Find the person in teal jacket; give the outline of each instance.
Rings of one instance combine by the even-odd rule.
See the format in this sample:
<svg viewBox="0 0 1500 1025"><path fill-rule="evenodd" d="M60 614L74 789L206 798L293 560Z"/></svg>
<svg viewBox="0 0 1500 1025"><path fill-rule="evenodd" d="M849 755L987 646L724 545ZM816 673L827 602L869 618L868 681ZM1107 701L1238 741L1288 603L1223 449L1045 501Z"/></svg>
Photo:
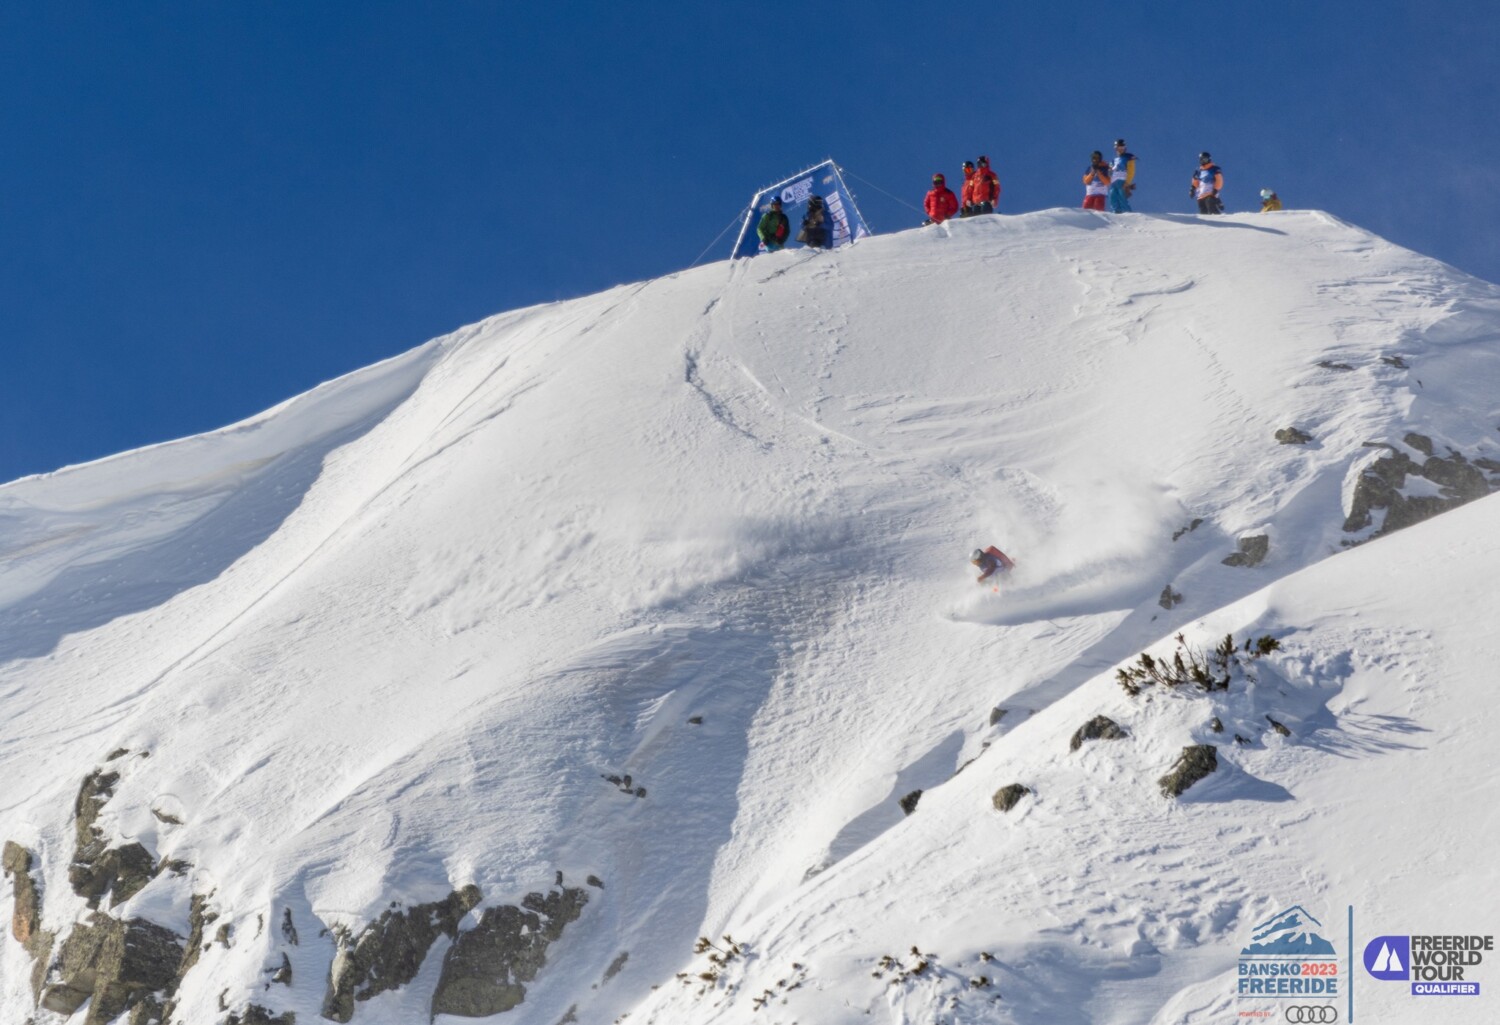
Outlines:
<svg viewBox="0 0 1500 1025"><path fill-rule="evenodd" d="M1116 139L1114 145L1115 154L1110 165L1110 185L1108 195L1108 204L1110 211L1116 213L1133 212L1128 200L1135 188L1134 180L1136 167L1136 158L1134 154L1127 151L1125 139Z"/></svg>
<svg viewBox="0 0 1500 1025"><path fill-rule="evenodd" d="M782 210L782 202L780 197L773 197L769 208L759 221L757 235L767 251L776 251L783 248L789 233L789 222Z"/></svg>

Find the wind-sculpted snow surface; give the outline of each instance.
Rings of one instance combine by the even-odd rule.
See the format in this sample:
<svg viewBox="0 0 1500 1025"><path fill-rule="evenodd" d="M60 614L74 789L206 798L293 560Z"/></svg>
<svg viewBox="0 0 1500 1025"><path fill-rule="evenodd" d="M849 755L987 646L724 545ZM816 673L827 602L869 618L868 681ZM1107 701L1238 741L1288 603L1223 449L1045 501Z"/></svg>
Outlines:
<svg viewBox="0 0 1500 1025"><path fill-rule="evenodd" d="M220 432L0 487L0 840L16 845L4 886L42 894L36 930L63 945L89 905L69 884L75 795L94 772L118 774L94 818L99 847L156 859L103 914L198 937L173 982L111 999L156 1000L179 1023L320 1016L389 1025L481 1012L512 1022L774 1022L1207 1023L1237 1016L1235 963L1254 926L1298 905L1335 918L1351 903L1399 930L1477 931L1500 910L1485 848L1497 838L1491 768L1483 752L1494 645L1497 502L1488 498L1386 537L1381 528L1483 493L1500 469L1500 291L1316 212L1201 219L1051 211L872 238L833 253L784 252L499 316ZM1198 648L1269 633L1282 645L1225 692L1125 694L1112 670L1180 634ZM379 921L421 934L363 982L330 986L330 970ZM35 1014L31 944L0 942L0 1021ZM1172 800L1156 784L1188 746L1214 747L1216 769ZM967 552L995 542L1019 563L997 591L974 586ZM1477 1021L1478 1005L1437 1001L1422 1021ZM1100 715L1120 733L1070 749L1071 735ZM1367 996L1369 1013L1411 1014L1389 990ZM422 908L467 908L454 934Z"/></svg>

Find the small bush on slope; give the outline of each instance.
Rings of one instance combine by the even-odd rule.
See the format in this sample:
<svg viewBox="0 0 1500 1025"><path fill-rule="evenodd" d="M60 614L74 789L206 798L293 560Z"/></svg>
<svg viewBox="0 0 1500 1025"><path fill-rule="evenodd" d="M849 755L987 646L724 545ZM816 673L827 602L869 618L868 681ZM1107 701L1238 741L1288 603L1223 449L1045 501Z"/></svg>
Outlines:
<svg viewBox="0 0 1500 1025"><path fill-rule="evenodd" d="M1209 653L1188 644L1183 634L1176 635L1177 648L1170 660L1142 653L1133 665L1117 670L1116 679L1131 697L1137 696L1147 687L1157 684L1170 688L1192 685L1209 692L1227 689L1236 670L1246 671L1248 663L1280 649L1280 642L1268 634L1254 640L1247 639L1242 647L1236 647L1232 634L1228 635Z"/></svg>

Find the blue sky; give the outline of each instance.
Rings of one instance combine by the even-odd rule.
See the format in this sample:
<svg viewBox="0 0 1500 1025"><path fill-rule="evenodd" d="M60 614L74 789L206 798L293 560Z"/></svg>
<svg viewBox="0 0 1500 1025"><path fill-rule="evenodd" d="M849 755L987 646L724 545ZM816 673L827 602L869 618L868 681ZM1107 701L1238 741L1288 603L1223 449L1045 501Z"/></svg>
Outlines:
<svg viewBox="0 0 1500 1025"><path fill-rule="evenodd" d="M865 215L879 233L915 226L921 199L933 170L956 176L962 159L989 154L1003 182L1002 212L1078 205L1088 152L1123 134L1139 158L1138 210L1186 212L1196 152L1209 148L1224 169L1229 210L1257 209L1259 188L1275 187L1290 207L1319 207L1488 280L1500 281L1493 161L1500 9L1481 3L1038 4L766 3L272 3L18 4L0 6L0 188L0 319L7 336L0 379L0 481L226 425L315 385L497 311L574 296L688 267L759 187L831 155L848 169ZM733 231L707 257L728 255Z"/></svg>

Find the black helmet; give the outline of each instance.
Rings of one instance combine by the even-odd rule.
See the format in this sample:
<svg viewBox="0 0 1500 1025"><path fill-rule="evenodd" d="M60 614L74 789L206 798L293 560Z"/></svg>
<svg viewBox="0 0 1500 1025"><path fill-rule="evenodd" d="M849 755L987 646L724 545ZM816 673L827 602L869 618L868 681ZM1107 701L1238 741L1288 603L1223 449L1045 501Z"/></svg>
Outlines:
<svg viewBox="0 0 1500 1025"><path fill-rule="evenodd" d="M1125 139L1116 139L1114 143L1115 147L1122 147L1126 145Z"/></svg>
<svg viewBox="0 0 1500 1025"><path fill-rule="evenodd" d="M1101 151L1095 151L1091 152L1091 159L1096 162L1102 160L1102 155Z"/></svg>
<svg viewBox="0 0 1500 1025"><path fill-rule="evenodd" d="M988 157L983 155L978 158L978 163L983 166L989 166L989 161Z"/></svg>
<svg viewBox="0 0 1500 1025"><path fill-rule="evenodd" d="M971 555L971 561L978 561L985 555L984 551L980 549L975 549Z"/></svg>
<svg viewBox="0 0 1500 1025"><path fill-rule="evenodd" d="M1199 153L1199 159L1200 163L1211 162L1211 157L1210 152L1204 151Z"/></svg>
<svg viewBox="0 0 1500 1025"><path fill-rule="evenodd" d="M780 196L773 196L770 201L772 205L782 205L782 200Z"/></svg>
<svg viewBox="0 0 1500 1025"><path fill-rule="evenodd" d="M965 160L962 166L966 169L972 168L975 166L973 161L969 160Z"/></svg>

